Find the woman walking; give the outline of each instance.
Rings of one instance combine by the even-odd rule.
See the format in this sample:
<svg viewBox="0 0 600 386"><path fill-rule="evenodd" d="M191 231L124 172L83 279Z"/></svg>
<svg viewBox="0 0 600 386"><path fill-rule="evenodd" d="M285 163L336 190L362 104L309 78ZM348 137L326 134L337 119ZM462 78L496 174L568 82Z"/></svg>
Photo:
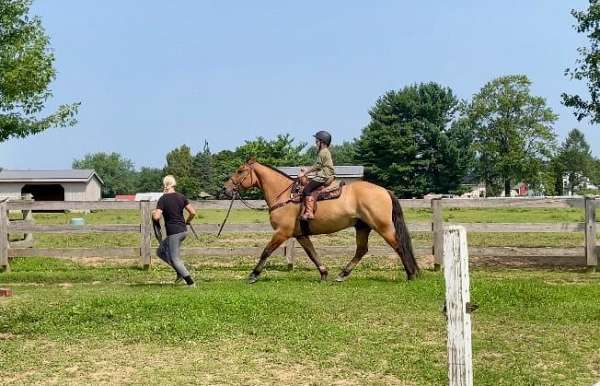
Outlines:
<svg viewBox="0 0 600 386"><path fill-rule="evenodd" d="M176 181L172 175L167 175L163 180L163 189L164 193L158 201L156 209L153 211L152 216L155 221L159 221L162 215L165 223L167 238L162 241L159 247L159 257L166 262L177 272L176 283L183 279L189 287L196 287L193 279L180 258L180 247L187 234L187 226L192 220L196 214L195 210L184 195L175 191ZM185 221L183 212L184 208L188 213L187 219Z"/></svg>

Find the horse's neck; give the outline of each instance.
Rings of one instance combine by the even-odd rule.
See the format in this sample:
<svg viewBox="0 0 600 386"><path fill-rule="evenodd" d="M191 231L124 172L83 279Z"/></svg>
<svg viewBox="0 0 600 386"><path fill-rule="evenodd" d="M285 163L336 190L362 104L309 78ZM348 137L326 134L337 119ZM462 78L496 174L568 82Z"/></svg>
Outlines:
<svg viewBox="0 0 600 386"><path fill-rule="evenodd" d="M290 187L292 180L269 168L263 165L257 164L254 168L256 174L259 180L261 186L260 187L263 191L267 205L270 207L276 203L280 194L285 190Z"/></svg>

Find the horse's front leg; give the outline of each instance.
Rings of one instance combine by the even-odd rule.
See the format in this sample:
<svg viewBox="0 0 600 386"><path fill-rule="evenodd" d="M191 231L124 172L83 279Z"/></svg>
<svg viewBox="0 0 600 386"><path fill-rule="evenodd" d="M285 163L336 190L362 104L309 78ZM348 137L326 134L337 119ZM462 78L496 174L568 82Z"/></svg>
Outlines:
<svg viewBox="0 0 600 386"><path fill-rule="evenodd" d="M264 267L269 256L284 242L290 237L281 233L275 233L263 251L258 262L253 270L250 274L248 278L248 283L252 284L256 282Z"/></svg>

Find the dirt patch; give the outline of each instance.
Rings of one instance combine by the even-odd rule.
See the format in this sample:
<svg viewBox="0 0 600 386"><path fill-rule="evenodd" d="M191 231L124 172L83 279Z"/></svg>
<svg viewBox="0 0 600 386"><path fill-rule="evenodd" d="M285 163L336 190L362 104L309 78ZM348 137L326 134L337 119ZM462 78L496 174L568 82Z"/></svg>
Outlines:
<svg viewBox="0 0 600 386"><path fill-rule="evenodd" d="M286 353L271 353L262 349L269 346L268 342L245 341L241 340L209 342L186 342L176 346L149 344L125 344L117 342L94 342L64 343L40 341L27 341L22 348L32 355L32 368L20 368L16 373L10 366L3 376L3 382L9 383L51 385L68 383L74 385L92 384L100 385L149 384L182 384L221 385L239 384L250 385L366 385L370 384L411 385L392 375L361 371L345 366L343 361L329 366L316 362L298 358Z"/></svg>
<svg viewBox="0 0 600 386"><path fill-rule="evenodd" d="M5 340L13 340L17 338L17 336L13 334L9 333L0 333L0 341Z"/></svg>

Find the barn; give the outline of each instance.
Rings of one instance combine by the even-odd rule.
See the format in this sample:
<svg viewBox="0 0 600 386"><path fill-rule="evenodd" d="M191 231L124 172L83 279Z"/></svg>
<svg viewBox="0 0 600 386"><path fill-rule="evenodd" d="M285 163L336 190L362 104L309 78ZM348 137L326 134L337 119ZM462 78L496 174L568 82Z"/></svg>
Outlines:
<svg viewBox="0 0 600 386"><path fill-rule="evenodd" d="M355 181L362 180L364 176L364 166L334 166L334 171L337 179L341 181L345 181L347 183ZM298 176L301 167L297 166L293 167L278 167L279 170L294 178Z"/></svg>
<svg viewBox="0 0 600 386"><path fill-rule="evenodd" d="M75 169L71 170L4 170L0 171L0 198L5 197L13 199L19 199L26 194L32 194L35 201L97 201L101 199L101 188L104 183L94 170L84 169Z"/></svg>

